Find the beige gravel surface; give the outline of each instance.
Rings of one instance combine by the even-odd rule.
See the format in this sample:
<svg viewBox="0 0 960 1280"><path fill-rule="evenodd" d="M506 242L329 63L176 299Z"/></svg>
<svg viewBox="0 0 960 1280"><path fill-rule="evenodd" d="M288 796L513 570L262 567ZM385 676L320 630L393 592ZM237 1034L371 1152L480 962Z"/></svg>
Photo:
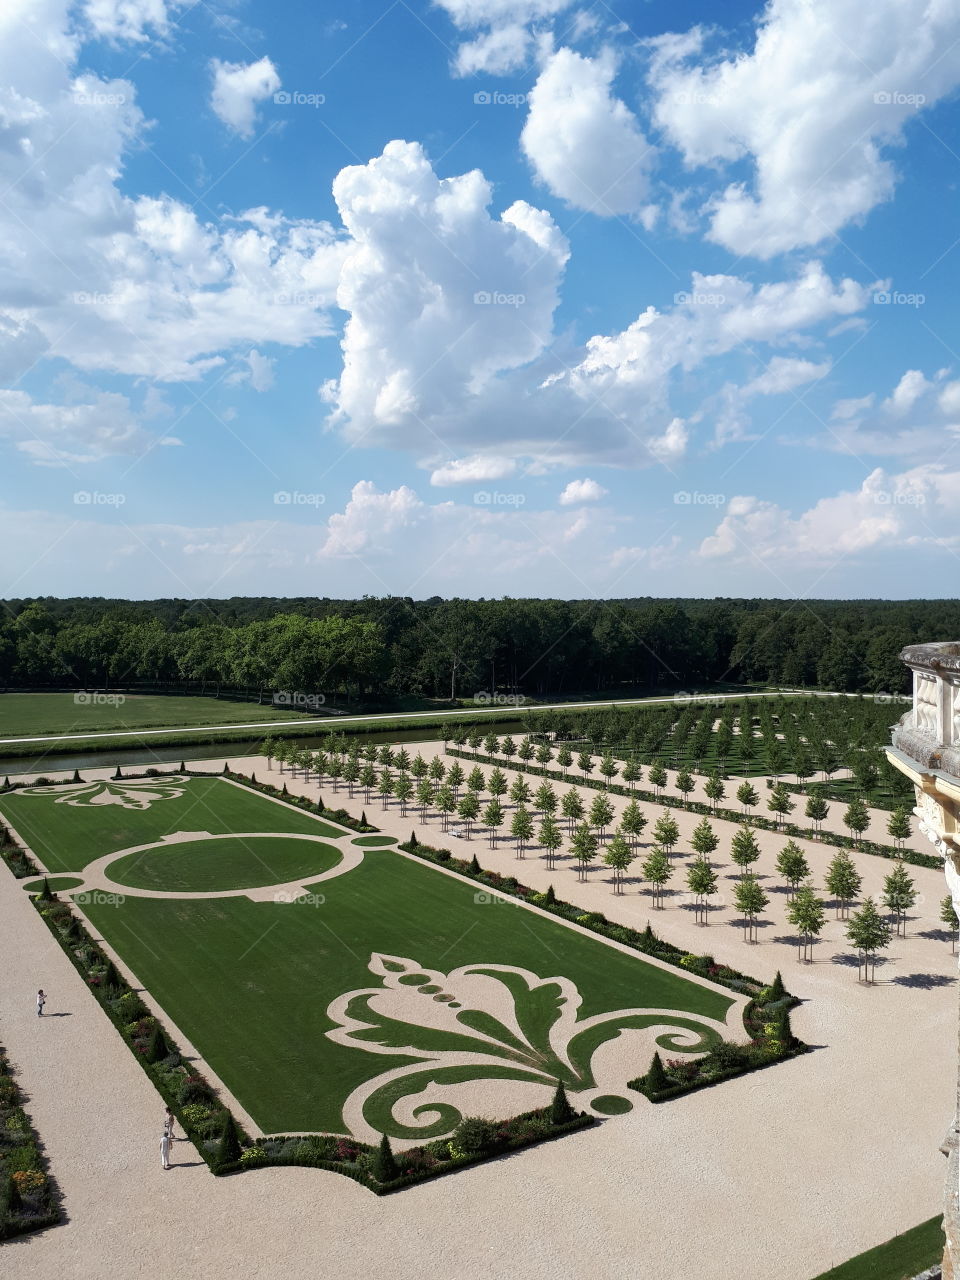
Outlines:
<svg viewBox="0 0 960 1280"><path fill-rule="evenodd" d="M373 801L367 816L385 831L444 844L540 888L553 880L559 893L630 924L652 922L669 939L766 978L779 966L789 987L806 1001L794 1016L796 1032L818 1048L794 1061L655 1108L639 1097L635 1111L580 1134L380 1200L338 1175L303 1169L267 1169L228 1179L213 1179L187 1142L176 1143L174 1170L162 1172L158 1156L162 1102L10 875L0 875L0 1038L18 1069L65 1198L69 1224L0 1249L3 1276L41 1280L104 1277L353 1277L552 1277L729 1280L802 1280L938 1212L944 1168L938 1147L952 1113L956 1034L956 963L945 941L916 936L934 927L943 886L939 873L911 868L925 899L872 989L857 985L833 918L813 964L802 966L775 911L757 946L746 946L728 908L715 913L709 928L698 927L681 904L654 913L637 883L615 898L601 869L584 886L562 862L551 875L535 852L519 863L507 839L492 853L484 839L441 838L436 818L424 828ZM761 834L763 854L757 869L777 885L772 856L783 840ZM857 861L873 889L890 864L861 854ZM33 997L40 984L50 993L49 1018L36 1019ZM268 777L264 759L233 764ZM832 851L807 842L812 861ZM684 837L697 818L679 813ZM318 790L296 781L290 790Z"/></svg>

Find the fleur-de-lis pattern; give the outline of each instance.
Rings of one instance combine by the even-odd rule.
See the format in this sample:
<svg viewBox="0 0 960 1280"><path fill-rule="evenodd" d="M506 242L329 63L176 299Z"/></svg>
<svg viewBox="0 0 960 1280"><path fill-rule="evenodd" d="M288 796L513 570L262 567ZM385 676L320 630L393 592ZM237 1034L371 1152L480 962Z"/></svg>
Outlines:
<svg viewBox="0 0 960 1280"><path fill-rule="evenodd" d="M674 1052L705 1052L725 1029L715 1020L658 1009L622 1009L580 1019L581 996L574 982L563 976L542 978L527 969L501 964L471 964L444 973L421 966L409 958L373 953L368 968L382 979L382 985L348 993L331 1003L326 1013L337 1026L326 1034L337 1043L373 1053L418 1060L412 1064L389 1070L356 1090L343 1109L348 1126L367 1128L364 1138L386 1131L395 1137L434 1138L450 1132L462 1118L458 1108L442 1101L426 1102L413 1111L414 1117L433 1117L415 1125L402 1124L392 1113L398 1101L435 1085L448 1085L483 1079L510 1079L550 1086L561 1080L573 1095L604 1085L623 1091L627 1080L597 1082L592 1061L599 1046L626 1029L657 1029L656 1045Z"/></svg>
<svg viewBox="0 0 960 1280"><path fill-rule="evenodd" d="M147 810L154 801L178 797L183 794L187 779L178 779L171 781L158 779L138 780L103 780L81 783L26 787L21 790L20 795L56 796L55 803L81 807L107 805L118 805L126 809Z"/></svg>

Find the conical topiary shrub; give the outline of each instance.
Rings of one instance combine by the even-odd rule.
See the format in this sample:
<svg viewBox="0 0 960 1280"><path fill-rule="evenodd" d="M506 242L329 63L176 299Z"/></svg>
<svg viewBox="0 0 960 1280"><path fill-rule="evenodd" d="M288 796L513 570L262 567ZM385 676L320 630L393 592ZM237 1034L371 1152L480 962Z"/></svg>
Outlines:
<svg viewBox="0 0 960 1280"><path fill-rule="evenodd" d="M481 872L481 868L475 853L471 860L469 869L472 874L479 875Z"/></svg>
<svg viewBox="0 0 960 1280"><path fill-rule="evenodd" d="M256 785L257 783L256 775L255 773L251 773L251 784Z"/></svg>
<svg viewBox="0 0 960 1280"><path fill-rule="evenodd" d="M666 1089L669 1085L669 1081L662 1063L659 1053L655 1052L649 1068L643 1079L648 1095L654 1095Z"/></svg>
<svg viewBox="0 0 960 1280"><path fill-rule="evenodd" d="M218 1145L215 1160L217 1166L239 1162L242 1152L236 1121L231 1112L226 1112L224 1125Z"/></svg>
<svg viewBox="0 0 960 1280"><path fill-rule="evenodd" d="M162 1061L170 1055L170 1049L160 1025L156 1023L150 1036L145 1056L148 1063L154 1064Z"/></svg>
<svg viewBox="0 0 960 1280"><path fill-rule="evenodd" d="M288 796L288 790L285 782L283 785L281 794L284 796Z"/></svg>
<svg viewBox="0 0 960 1280"><path fill-rule="evenodd" d="M545 894L545 901L547 905L555 903L556 897L554 889L552 884L550 884Z"/></svg>
<svg viewBox="0 0 960 1280"><path fill-rule="evenodd" d="M567 1097L563 1083L558 1080L554 1096L551 1104L550 1113L551 1122L555 1125L561 1125L569 1122L575 1118L576 1114Z"/></svg>
<svg viewBox="0 0 960 1280"><path fill-rule="evenodd" d="M785 988L780 971L778 970L774 980L770 987L770 1001L782 999L786 993Z"/></svg>
<svg viewBox="0 0 960 1280"><path fill-rule="evenodd" d="M120 780L123 776L119 764L117 764L114 775L113 776L114 780Z"/></svg>
<svg viewBox="0 0 960 1280"><path fill-rule="evenodd" d="M74 769L73 782L76 783L82 783L83 780L80 774L78 769Z"/></svg>
<svg viewBox="0 0 960 1280"><path fill-rule="evenodd" d="M419 844L415 831L412 831L409 843L410 847L415 848Z"/></svg>
<svg viewBox="0 0 960 1280"><path fill-rule="evenodd" d="M103 986L108 989L118 989L122 984L122 979L112 959L109 959L102 979Z"/></svg>
<svg viewBox="0 0 960 1280"><path fill-rule="evenodd" d="M372 1170L374 1178L381 1183L387 1183L396 1179L400 1171L392 1151L388 1136L384 1132L377 1152L373 1159Z"/></svg>
<svg viewBox="0 0 960 1280"><path fill-rule="evenodd" d="M364 827L368 825L365 810L361 812L360 825Z"/></svg>
<svg viewBox="0 0 960 1280"><path fill-rule="evenodd" d="M52 901L54 896L50 888L48 879L45 875L39 896L41 901Z"/></svg>
<svg viewBox="0 0 960 1280"><path fill-rule="evenodd" d="M229 772L229 767L228 762L225 761L223 767L222 773L226 776Z"/></svg>
<svg viewBox="0 0 960 1280"><path fill-rule="evenodd" d="M186 773L185 761L181 760L179 767L179 772L182 774Z"/></svg>

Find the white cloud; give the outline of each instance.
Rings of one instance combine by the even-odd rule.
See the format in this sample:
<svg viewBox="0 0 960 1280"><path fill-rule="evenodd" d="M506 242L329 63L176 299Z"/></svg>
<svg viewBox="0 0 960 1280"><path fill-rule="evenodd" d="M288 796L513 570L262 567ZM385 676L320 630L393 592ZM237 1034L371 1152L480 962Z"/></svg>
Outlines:
<svg viewBox="0 0 960 1280"><path fill-rule="evenodd" d="M609 49L593 60L562 48L548 58L529 97L529 113L521 135L521 145L537 176L553 194L575 207L603 215L640 215L648 190L648 175L655 154L633 114L611 90L616 69L613 54Z"/></svg>
<svg viewBox="0 0 960 1280"><path fill-rule="evenodd" d="M908 370L903 375L890 397L883 403L882 409L891 414L900 417L910 412L914 407L919 399L929 390L931 386L919 370Z"/></svg>
<svg viewBox="0 0 960 1280"><path fill-rule="evenodd" d="M741 388L741 394L745 399L757 395L775 395L793 391L809 382L823 378L830 370L832 363L828 360L818 363L804 359L774 356L762 373L753 378Z"/></svg>
<svg viewBox="0 0 960 1280"><path fill-rule="evenodd" d="M141 43L151 38L163 37L168 33L171 19L171 11L179 7L177 0L168 5L165 0L84 0L81 13L95 36L117 43L129 42Z"/></svg>
<svg viewBox="0 0 960 1280"><path fill-rule="evenodd" d="M919 370L907 370L887 397L879 401L876 393L838 400L831 409L829 430L805 442L834 452L847 453L862 457L898 457L919 461L934 461L960 441L960 383L946 381L948 370L938 370L931 381Z"/></svg>
<svg viewBox="0 0 960 1280"><path fill-rule="evenodd" d="M512 474L516 469L516 461L512 458L489 455L475 455L454 460L433 470L430 477L431 486L442 486L498 480Z"/></svg>
<svg viewBox="0 0 960 1280"><path fill-rule="evenodd" d="M960 8L927 0L879 0L865 7L859 0L834 0L828 8L801 0L770 0L759 20L753 52L731 52L717 59L703 56L704 32L654 39L650 83L656 95L653 118L690 167L753 161L753 182L733 182L713 201L709 237L736 253L765 258L826 239L892 196L897 176L887 151L902 141L903 128L922 109L949 94L960 82L960 62L945 53L960 39Z"/></svg>
<svg viewBox="0 0 960 1280"><path fill-rule="evenodd" d="M60 404L37 402L28 393L18 390L0 390L0 436L12 440L18 449L39 465L62 466L92 462L114 455L138 455L155 443L180 444L179 440L168 436L158 440L142 428L128 398L118 393L101 391L80 384L71 387L70 399Z"/></svg>
<svg viewBox="0 0 960 1280"><path fill-rule="evenodd" d="M255 392L266 392L274 386L274 362L271 358L263 356L258 350L252 349L242 358L241 365L225 381L231 385L248 384Z"/></svg>
<svg viewBox="0 0 960 1280"><path fill-rule="evenodd" d="M459 46L455 66L457 75L466 76L483 72L493 75L503 75L521 68L527 60L532 39L526 27L518 24L512 24L493 29Z"/></svg>
<svg viewBox="0 0 960 1280"><path fill-rule="evenodd" d="M460 31L480 33L459 46L453 68L455 74L466 76L480 71L499 76L518 69L526 63L533 41L533 30L569 8L575 0L434 0L435 5L446 12Z"/></svg>
<svg viewBox="0 0 960 1280"><path fill-rule="evenodd" d="M248 64L224 62L214 58L210 64L213 75L211 107L219 119L242 138L249 138L254 134L257 104L268 99L280 88L281 80L271 60L267 56Z"/></svg>
<svg viewBox="0 0 960 1280"><path fill-rule="evenodd" d="M558 500L560 505L565 506L579 505L585 503L598 501L609 492L592 479L586 478L579 480L573 480L569 482L561 493Z"/></svg>

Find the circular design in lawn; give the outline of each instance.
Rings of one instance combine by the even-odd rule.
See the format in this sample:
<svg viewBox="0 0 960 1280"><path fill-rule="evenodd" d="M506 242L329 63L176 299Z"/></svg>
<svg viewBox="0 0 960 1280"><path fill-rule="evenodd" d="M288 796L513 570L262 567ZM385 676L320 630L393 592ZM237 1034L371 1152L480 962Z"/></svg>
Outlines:
<svg viewBox="0 0 960 1280"><path fill-rule="evenodd" d="M395 837L380 835L369 835L352 840L352 844L363 847L383 847L396 845L397 841Z"/></svg>
<svg viewBox="0 0 960 1280"><path fill-rule="evenodd" d="M632 1103L627 1099L617 1095L599 1095L592 1100L590 1105L593 1110L604 1115L620 1115L632 1110Z"/></svg>
<svg viewBox="0 0 960 1280"><path fill-rule="evenodd" d="M57 893L75 888L83 883L83 877L67 875L63 876L49 876L47 879L51 892ZM44 879L36 879L24 884L22 888L31 893L38 893L42 891L44 883Z"/></svg>
<svg viewBox="0 0 960 1280"><path fill-rule="evenodd" d="M112 883L153 891L179 893L241 890L311 879L328 871L341 861L342 854L336 847L314 837L271 834L245 834L240 836L195 838L164 841L112 861L104 874Z"/></svg>

